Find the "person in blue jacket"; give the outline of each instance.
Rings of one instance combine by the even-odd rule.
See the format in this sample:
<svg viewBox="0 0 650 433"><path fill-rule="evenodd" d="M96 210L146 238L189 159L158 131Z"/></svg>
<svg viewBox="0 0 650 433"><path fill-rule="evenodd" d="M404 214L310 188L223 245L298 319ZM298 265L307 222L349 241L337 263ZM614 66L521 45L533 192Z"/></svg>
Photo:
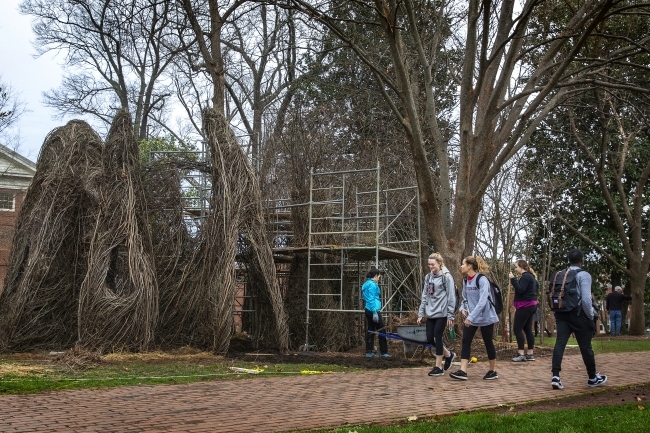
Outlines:
<svg viewBox="0 0 650 433"><path fill-rule="evenodd" d="M463 259L460 269L464 275L462 295L463 299L460 310L464 321L464 329L462 338L461 355L461 366L459 370L449 375L452 379L467 380L467 368L470 358L471 344L476 332L480 327L482 338L486 348L489 364L489 370L482 379L493 380L499 378L496 369L496 349L493 342L494 326L499 320L494 307L489 300L490 292L490 284L485 273L489 272L489 268L481 257L470 256Z"/></svg>
<svg viewBox="0 0 650 433"><path fill-rule="evenodd" d="M365 307L364 311L367 322L366 347L366 357L375 357L376 355L374 351L375 333L384 327L383 319L380 313L382 307L380 297L380 291L379 282L382 272L373 267L366 275L366 280L362 287L362 291ZM387 339L383 336L378 336L381 357L389 358Z"/></svg>

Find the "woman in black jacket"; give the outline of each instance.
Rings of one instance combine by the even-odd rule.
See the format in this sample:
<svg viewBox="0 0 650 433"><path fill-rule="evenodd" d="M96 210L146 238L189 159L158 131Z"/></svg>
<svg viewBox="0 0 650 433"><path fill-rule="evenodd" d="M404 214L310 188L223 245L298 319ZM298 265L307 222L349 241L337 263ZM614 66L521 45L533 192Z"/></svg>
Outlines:
<svg viewBox="0 0 650 433"><path fill-rule="evenodd" d="M535 275L532 269L525 260L517 260L515 263L515 270L520 276L518 281L510 271L509 277L512 285L515 291L514 304L516 311L514 316L513 331L516 337L518 348L518 354L511 360L514 362L534 361L534 342L533 323L538 304L537 299L538 283ZM528 344L527 354L524 350L524 344L526 340Z"/></svg>

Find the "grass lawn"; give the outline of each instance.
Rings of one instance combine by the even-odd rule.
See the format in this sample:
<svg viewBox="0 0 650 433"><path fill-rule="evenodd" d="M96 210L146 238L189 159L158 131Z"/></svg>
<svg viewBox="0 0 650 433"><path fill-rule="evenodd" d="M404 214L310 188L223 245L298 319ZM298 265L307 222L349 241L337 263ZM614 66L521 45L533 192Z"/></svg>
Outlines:
<svg viewBox="0 0 650 433"><path fill-rule="evenodd" d="M650 339L636 340L617 339L615 338L610 339L602 338L594 338L592 341L592 348L596 354L603 353L635 352L642 351L650 351ZM553 347L556 339L555 337L545 337L543 347ZM574 338L570 338L567 344L577 346L578 344Z"/></svg>
<svg viewBox="0 0 650 433"><path fill-rule="evenodd" d="M365 426L349 427L333 430L322 430L318 432L355 433L411 433L440 432L467 433L484 432L495 433L519 431L530 433L573 433L581 432L592 433L596 432L619 433L646 432L650 430L650 404L626 404L628 405L599 407L574 410L562 410L550 412L531 412L515 415L499 415L483 413L463 414L443 418L439 420L429 421L414 421L407 424L391 426Z"/></svg>
<svg viewBox="0 0 650 433"><path fill-rule="evenodd" d="M84 366L69 366L64 362L54 362L45 355L36 357L14 356L0 356L0 394L29 393L68 389L107 387L144 384L148 385L220 380L236 380L255 377L309 374L324 374L346 371L354 371L358 369L334 365L314 364L267 364L262 361L256 363L227 360L209 353L197 353L189 355L170 355L159 352L146 354L112 355L102 356L98 363L89 363ZM234 372L231 367L253 370L258 374Z"/></svg>

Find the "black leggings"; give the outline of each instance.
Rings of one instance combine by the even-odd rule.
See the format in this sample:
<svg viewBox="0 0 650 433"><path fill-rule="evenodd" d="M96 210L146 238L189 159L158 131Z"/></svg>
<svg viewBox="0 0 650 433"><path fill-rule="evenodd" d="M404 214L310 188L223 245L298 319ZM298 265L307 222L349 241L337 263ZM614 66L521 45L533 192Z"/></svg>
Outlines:
<svg viewBox="0 0 650 433"><path fill-rule="evenodd" d="M493 340L494 324L484 326L480 326L481 334L484 342L489 360L496 360L496 351ZM471 349L471 344L476 332L480 328L477 326L464 327L462 341L461 359L470 359Z"/></svg>
<svg viewBox="0 0 650 433"><path fill-rule="evenodd" d="M513 331L517 340L518 350L524 350L524 345L526 339L529 351L534 349L534 340L533 323L535 314L538 306L536 305L526 307L517 309L514 315L513 327Z"/></svg>
<svg viewBox="0 0 650 433"><path fill-rule="evenodd" d="M364 312L366 319L367 323L366 344L366 353L374 352L375 332L383 331L384 325L383 319L381 314L378 314L378 322L373 322L373 313L365 308ZM388 354L387 339L385 336L378 336L379 346L380 350L380 354Z"/></svg>
<svg viewBox="0 0 650 433"><path fill-rule="evenodd" d="M427 318L426 325L426 331L427 341L435 346L435 351L437 356L443 355L443 335L447 321L446 317L442 318Z"/></svg>

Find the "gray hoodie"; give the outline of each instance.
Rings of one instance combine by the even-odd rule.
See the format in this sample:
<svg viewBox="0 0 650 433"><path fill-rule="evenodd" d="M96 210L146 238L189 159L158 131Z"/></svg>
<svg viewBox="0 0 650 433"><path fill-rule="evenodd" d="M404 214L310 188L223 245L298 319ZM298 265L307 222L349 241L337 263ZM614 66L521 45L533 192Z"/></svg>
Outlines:
<svg viewBox="0 0 650 433"><path fill-rule="evenodd" d="M480 278L480 287L475 286L479 274L477 272L470 282L465 278L463 284L463 288L462 293L463 301L460 308L461 310L467 310L469 314L467 318L470 320L473 326L486 326L498 322L499 320L494 308L488 300L490 285L487 277L483 274Z"/></svg>
<svg viewBox="0 0 650 433"><path fill-rule="evenodd" d="M450 320L454 320L455 307L456 303L455 286L453 279L447 268L443 266L441 273L437 274L430 272L425 276L421 302L419 310L418 317L435 318L446 318ZM445 279L445 285L443 285L443 274Z"/></svg>

